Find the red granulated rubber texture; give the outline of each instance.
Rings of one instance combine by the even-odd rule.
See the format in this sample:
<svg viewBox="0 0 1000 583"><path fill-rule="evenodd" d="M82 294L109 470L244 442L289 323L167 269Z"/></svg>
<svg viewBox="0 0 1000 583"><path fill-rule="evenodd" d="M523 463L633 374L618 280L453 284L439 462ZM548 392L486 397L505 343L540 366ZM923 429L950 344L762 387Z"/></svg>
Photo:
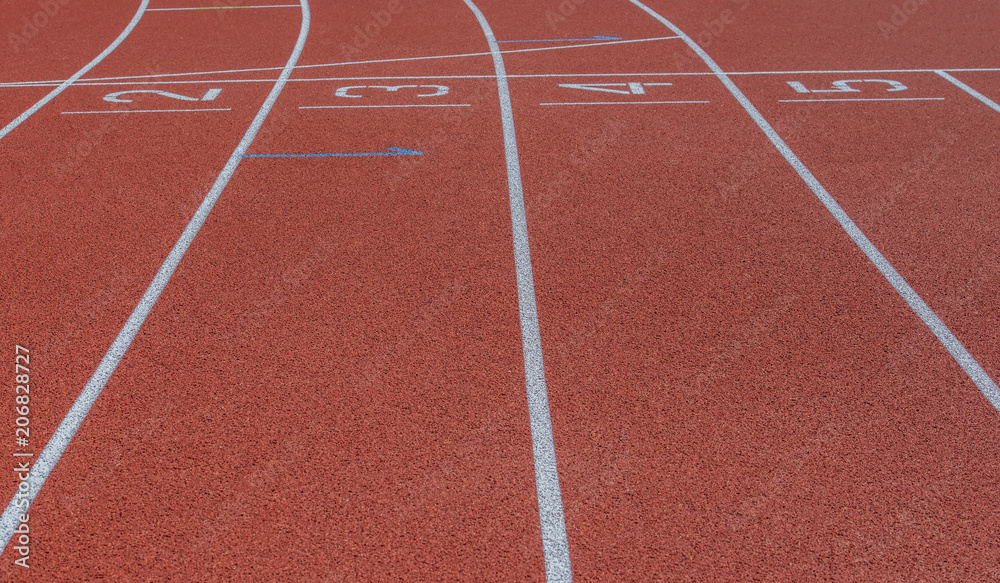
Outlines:
<svg viewBox="0 0 1000 583"><path fill-rule="evenodd" d="M249 151L251 155L416 152L420 155L244 158L123 360L31 507L31 570L16 566L12 543L0 557L0 579L15 581L541 581L545 574L525 385L501 114L491 56L402 59L489 52L478 21L461 1L370 0L311 4L312 24L299 64ZM724 86L679 39L507 54L557 460L575 581L988 581L1000 579L997 411L842 229ZM296 43L302 10L287 7L147 12L132 34L86 78L201 73L167 85L164 77L71 87L0 141L0 298L0 342L32 349L31 445L36 454L52 436L249 126ZM648 5L688 33L728 72L805 71L731 77L848 214L995 379L1000 373L997 153L1000 115L931 70L991 67L998 7L982 2L809 2L783 6L751 0L649 0ZM16 36L43 4L16 0L0 20L0 83L65 79L104 50L133 17L139 2L68 1L25 43ZM517 3L478 1L499 41L615 37L630 41L674 34L627 0ZM52 87L0 87L2 125L17 117ZM855 83L858 93L797 93L788 82L829 90L837 80L893 79L908 88L895 94L878 82ZM952 75L995 101L1000 100L997 71L952 71ZM132 103L107 102L109 92L156 89L198 99L213 87L223 90L210 103L134 93ZM267 1L152 1L149 8L284 5ZM900 96L944 100L799 103L786 99ZM223 108L227 110L147 114L62 112ZM571 43L504 42L504 52ZM453 107L315 108L319 106L429 104ZM9 438L14 436L14 408L0 404ZM13 497L18 481L9 474L2 493ZM608 101L709 101L612 105ZM871 68L929 71L863 73ZM560 86L592 84L614 92Z"/></svg>

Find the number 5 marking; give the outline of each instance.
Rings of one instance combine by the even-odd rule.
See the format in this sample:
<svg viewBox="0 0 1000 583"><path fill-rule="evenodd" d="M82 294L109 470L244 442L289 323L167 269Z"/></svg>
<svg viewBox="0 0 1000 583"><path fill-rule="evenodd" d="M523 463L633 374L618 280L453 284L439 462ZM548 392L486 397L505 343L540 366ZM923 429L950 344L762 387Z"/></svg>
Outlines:
<svg viewBox="0 0 1000 583"><path fill-rule="evenodd" d="M905 85L897 81L892 80L872 79L865 79L861 80L841 80L832 82L834 89L820 89L808 90L801 82L793 81L787 81L788 85L794 89L797 93L824 93L847 92L860 92L861 90L850 85L853 83L884 83L890 85L885 91L890 92L904 91L908 88Z"/></svg>

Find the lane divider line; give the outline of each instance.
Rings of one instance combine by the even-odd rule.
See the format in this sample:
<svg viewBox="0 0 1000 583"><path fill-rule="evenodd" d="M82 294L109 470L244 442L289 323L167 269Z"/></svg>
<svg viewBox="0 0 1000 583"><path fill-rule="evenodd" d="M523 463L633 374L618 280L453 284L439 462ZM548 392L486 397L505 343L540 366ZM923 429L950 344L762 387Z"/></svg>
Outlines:
<svg viewBox="0 0 1000 583"><path fill-rule="evenodd" d="M1000 390L992 379L943 322L906 281L868 238L778 134L764 117L728 76L700 46L669 21L637 0L629 1L682 37L687 45L699 56L743 107L773 144L834 217L848 235L916 314L927 326L993 406L1000 412Z"/></svg>
<svg viewBox="0 0 1000 583"><path fill-rule="evenodd" d="M200 206L186 227L93 374L35 462L26 481L29 486L27 494L16 493L0 517L0 539L5 549L19 522L19 516L28 510L22 502L27 499L30 506L86 417L151 311L192 242L256 136L289 78L302 51L308 34L310 19L308 0L300 0L302 11L301 29L293 51L281 75Z"/></svg>
<svg viewBox="0 0 1000 583"><path fill-rule="evenodd" d="M523 190L511 100L502 54L492 30L483 14L471 0L463 0L477 19L486 37L494 63L500 103L507 173L518 296L518 301L527 398L532 439L536 484L546 577L548 583L569 583L572 579L569 550L556 459L556 455L546 383L528 234Z"/></svg>
<svg viewBox="0 0 1000 583"><path fill-rule="evenodd" d="M935 72L939 75L989 107L1000 114L1000 105L987 97L943 70L936 70Z"/></svg>
<svg viewBox="0 0 1000 583"><path fill-rule="evenodd" d="M19 116L0 130L0 141L12 131L36 112L88 72L118 47L130 34L135 28L147 10L149 0L142 0L137 12L127 26L111 44L95 58L69 78L65 80L57 87Z"/></svg>

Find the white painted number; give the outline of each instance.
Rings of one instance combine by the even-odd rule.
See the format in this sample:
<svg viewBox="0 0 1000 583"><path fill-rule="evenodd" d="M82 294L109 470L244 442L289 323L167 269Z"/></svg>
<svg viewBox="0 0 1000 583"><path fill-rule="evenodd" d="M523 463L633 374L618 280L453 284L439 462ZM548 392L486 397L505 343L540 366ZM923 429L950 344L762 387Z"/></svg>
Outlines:
<svg viewBox="0 0 1000 583"><path fill-rule="evenodd" d="M834 89L815 89L811 90L807 89L803 83L796 81L787 81L788 85L798 93L802 94L809 93L827 93L850 92L861 92L861 89L852 86L851 84L868 83L883 83L888 85L885 91L890 92L904 91L908 88L905 85L897 81L892 80L872 79L864 79L862 80L841 80L832 82Z"/></svg>
<svg viewBox="0 0 1000 583"><path fill-rule="evenodd" d="M584 90L596 91L628 95L641 95L646 94L645 87L658 86L669 86L673 83L646 83L631 82L627 83L588 84L559 84L559 87Z"/></svg>
<svg viewBox="0 0 1000 583"><path fill-rule="evenodd" d="M433 91L429 93L418 93L416 97L436 97L446 95L449 91L449 87L440 85L401 85L397 86L351 86L341 87L336 90L335 95L339 97L352 98L361 98L365 96L359 94L351 93L352 90L362 90L370 88L375 89L382 89L388 92L398 92L400 89L411 88L419 90L424 89L432 89Z"/></svg>
<svg viewBox="0 0 1000 583"><path fill-rule="evenodd" d="M200 98L187 96L169 92L157 90L130 90L111 93L103 97L104 101L118 103L131 103L133 99L121 98L125 95L138 94L154 94L173 99L184 101L213 101L221 93L222 89L210 89Z"/></svg>

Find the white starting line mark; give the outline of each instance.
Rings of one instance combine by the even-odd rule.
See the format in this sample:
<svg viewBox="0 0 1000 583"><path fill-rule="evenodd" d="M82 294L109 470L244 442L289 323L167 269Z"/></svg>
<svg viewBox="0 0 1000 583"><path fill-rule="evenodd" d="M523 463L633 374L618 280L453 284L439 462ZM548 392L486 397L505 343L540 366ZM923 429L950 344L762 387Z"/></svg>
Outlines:
<svg viewBox="0 0 1000 583"><path fill-rule="evenodd" d="M225 6L203 7L170 8L162 8L150 9L147 11L181 11L202 10L225 9L237 9L260 8L276 8L299 7L299 5L249 5L247 6Z"/></svg>
<svg viewBox="0 0 1000 583"><path fill-rule="evenodd" d="M981 93L972 88L946 72L943 70L936 70L935 72L942 77L994 110L1000 113L1000 105L990 99Z"/></svg>
<svg viewBox="0 0 1000 583"><path fill-rule="evenodd" d="M60 114L98 114L121 113L158 113L191 112L220 111L231 111L231 108L206 108L202 109L196 108L191 109L165 109L143 110L114 110L92 111L65 111Z"/></svg>
<svg viewBox="0 0 1000 583"><path fill-rule="evenodd" d="M942 101L946 98L821 98L817 99L790 99L780 100L778 101L784 103L801 102L857 102L890 101Z"/></svg>
<svg viewBox="0 0 1000 583"><path fill-rule="evenodd" d="M360 109L367 108L421 108L444 107L471 107L471 104L398 104L396 105L330 105L308 106L299 106L299 109L323 109L352 108Z"/></svg>
<svg viewBox="0 0 1000 583"><path fill-rule="evenodd" d="M704 104L711 103L708 101L620 101L618 102L562 102L540 103L539 105L547 106L558 105L623 105L646 104Z"/></svg>

